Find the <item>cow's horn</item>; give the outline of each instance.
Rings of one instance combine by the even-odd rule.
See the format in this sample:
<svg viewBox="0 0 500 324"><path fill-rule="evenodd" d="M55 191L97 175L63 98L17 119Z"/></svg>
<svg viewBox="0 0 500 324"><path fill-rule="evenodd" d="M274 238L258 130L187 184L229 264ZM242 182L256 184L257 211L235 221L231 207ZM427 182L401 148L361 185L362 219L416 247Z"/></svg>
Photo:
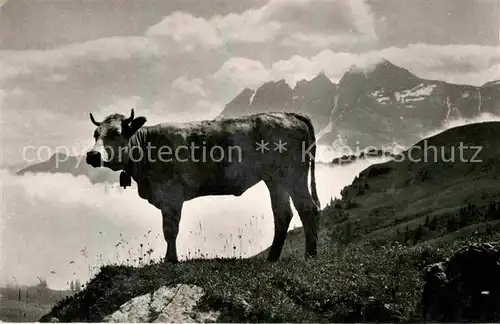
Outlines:
<svg viewBox="0 0 500 324"><path fill-rule="evenodd" d="M134 117L134 110L132 107L131 112L131 114L129 118L125 120L125 123L129 123L133 121Z"/></svg>
<svg viewBox="0 0 500 324"><path fill-rule="evenodd" d="M93 124L97 126L100 126L101 124L101 122L97 122L94 118L91 112L90 114L90 118Z"/></svg>

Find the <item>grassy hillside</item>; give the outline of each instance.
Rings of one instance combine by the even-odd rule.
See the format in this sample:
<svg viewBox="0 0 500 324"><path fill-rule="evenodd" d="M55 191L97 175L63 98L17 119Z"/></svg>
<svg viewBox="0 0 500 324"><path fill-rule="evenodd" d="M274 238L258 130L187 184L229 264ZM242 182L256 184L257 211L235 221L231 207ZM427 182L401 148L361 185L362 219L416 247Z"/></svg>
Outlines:
<svg viewBox="0 0 500 324"><path fill-rule="evenodd" d="M500 122L488 122L453 128L419 143L393 160L366 168L342 193L342 197L325 207L321 216L320 253L317 259L303 260L304 243L302 228L290 232L281 262L271 264L262 259L266 251L252 259L240 260L195 260L167 266L154 264L139 268L120 266L107 266L87 285L85 290L61 302L42 321L54 316L63 321L97 321L116 310L130 298L150 292L166 284L191 283L205 288L206 294L198 307L221 310L219 321L311 322L394 321L401 322L422 321L420 303L423 285L423 270L425 266L451 256L456 249L472 242L500 242L500 187L497 183L500 149L496 143L500 137ZM438 154L422 155L426 147L435 147ZM476 148L463 149L463 145L483 148L477 155ZM445 161L454 151L455 161Z"/></svg>
<svg viewBox="0 0 500 324"><path fill-rule="evenodd" d="M413 245L437 238L451 240L469 229L486 229L497 226L500 219L500 188L498 182L500 163L500 149L497 144L500 133L500 122L486 122L454 128L418 143L412 148L388 163L374 165L361 172L351 185L342 190L342 200L334 202L324 210L325 232L330 243L341 244L352 243L376 245L395 240L405 245Z"/></svg>
<svg viewBox="0 0 500 324"><path fill-rule="evenodd" d="M498 180L500 173L500 148L497 143L500 133L500 122L485 122L453 128L432 137L423 140L390 161L373 165L362 171L351 184L342 190L342 199L334 200L323 209L320 240L325 249L342 247L351 244L374 246L396 241L405 245L413 245L439 238L443 240L453 240L460 236L465 237L477 230L491 231L500 223L500 187ZM289 233L289 238L285 253L296 256L302 254L303 242L302 228ZM265 256L268 251L264 251L258 256ZM450 161L453 154L455 159Z"/></svg>

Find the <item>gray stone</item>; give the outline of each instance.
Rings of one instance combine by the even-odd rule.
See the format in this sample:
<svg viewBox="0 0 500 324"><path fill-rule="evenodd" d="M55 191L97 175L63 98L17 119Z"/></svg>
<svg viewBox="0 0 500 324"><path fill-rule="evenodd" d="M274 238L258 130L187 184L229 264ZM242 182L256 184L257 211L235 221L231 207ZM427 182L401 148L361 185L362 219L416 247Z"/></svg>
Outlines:
<svg viewBox="0 0 500 324"><path fill-rule="evenodd" d="M120 309L104 318L102 322L160 322L164 323L195 322L215 322L219 314L218 312L201 312L194 310L197 303L204 293L202 288L192 285L180 284L174 287L170 287L164 286L152 293L136 297L132 299L120 307Z"/></svg>

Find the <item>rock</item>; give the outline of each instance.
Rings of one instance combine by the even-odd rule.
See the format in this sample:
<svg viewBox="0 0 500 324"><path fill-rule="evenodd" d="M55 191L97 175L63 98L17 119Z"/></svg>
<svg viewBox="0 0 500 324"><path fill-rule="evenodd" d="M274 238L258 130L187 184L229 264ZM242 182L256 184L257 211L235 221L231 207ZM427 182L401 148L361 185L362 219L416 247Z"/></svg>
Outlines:
<svg viewBox="0 0 500 324"><path fill-rule="evenodd" d="M422 312L425 320L448 321L500 321L500 251L490 244L481 245L473 245L461 248L448 260L428 266L425 270L425 282L422 300Z"/></svg>
<svg viewBox="0 0 500 324"><path fill-rule="evenodd" d="M55 323L59 322L59 319L55 317L52 317L50 320L50 322Z"/></svg>
<svg viewBox="0 0 500 324"><path fill-rule="evenodd" d="M161 322L165 323L172 322L215 322L218 316L218 312L201 312L194 310L197 303L203 295L203 289L197 286L180 284L174 287L170 287L164 286L152 293L136 297L121 306L119 310L109 315L104 317L103 322Z"/></svg>
<svg viewBox="0 0 500 324"><path fill-rule="evenodd" d="M402 314L397 310L393 304L383 303L372 296L368 298L368 300L363 310L362 317L362 322L401 322L403 318Z"/></svg>

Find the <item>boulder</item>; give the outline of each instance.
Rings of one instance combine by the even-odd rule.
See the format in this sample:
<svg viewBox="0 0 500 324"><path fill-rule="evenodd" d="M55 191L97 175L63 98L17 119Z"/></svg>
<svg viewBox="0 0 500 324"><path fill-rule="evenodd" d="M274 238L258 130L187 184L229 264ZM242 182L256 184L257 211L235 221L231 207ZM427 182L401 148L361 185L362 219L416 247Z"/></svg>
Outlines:
<svg viewBox="0 0 500 324"><path fill-rule="evenodd" d="M215 322L218 316L218 312L202 312L195 310L198 301L203 295L203 289L197 286L180 284L174 287L170 287L164 286L151 293L136 297L121 306L120 309L109 315L104 317L103 322L160 322L164 323L195 322Z"/></svg>
<svg viewBox="0 0 500 324"><path fill-rule="evenodd" d="M395 305L388 303L383 303L377 299L372 296L370 296L366 304L363 309L362 316L362 322L403 322L404 319L401 313L396 309Z"/></svg>
<svg viewBox="0 0 500 324"><path fill-rule="evenodd" d="M455 252L453 256L445 261L428 266L425 270L425 282L422 299L422 315L426 321L500 321L500 250L489 244L481 244L464 247Z"/></svg>

